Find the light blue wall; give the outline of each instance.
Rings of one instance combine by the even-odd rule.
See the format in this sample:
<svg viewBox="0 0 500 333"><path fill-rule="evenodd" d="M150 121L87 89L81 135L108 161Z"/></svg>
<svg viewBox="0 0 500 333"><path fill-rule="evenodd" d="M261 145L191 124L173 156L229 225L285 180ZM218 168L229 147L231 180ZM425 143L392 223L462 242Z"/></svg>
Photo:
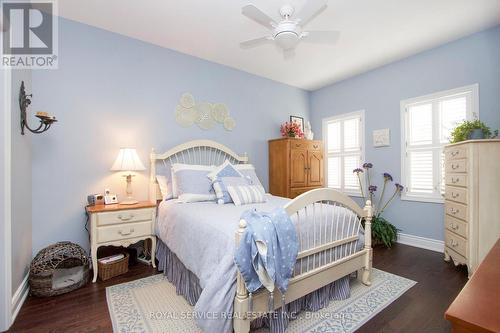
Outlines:
<svg viewBox="0 0 500 333"><path fill-rule="evenodd" d="M187 140L206 138L221 142L239 153L247 152L264 184L268 183L268 164L267 139L279 137L279 125L293 115L308 117L309 97L308 92L240 71L85 25L62 19L59 26L59 69L33 72L33 109L47 111L56 115L59 120L49 132L33 137L33 253L55 241L68 240L87 246L88 240L84 227L85 221L84 208L87 194L102 192L106 185L123 196L125 184L123 178L109 171L120 147L135 146L144 164L148 167L148 155L152 146L161 152ZM237 123L234 132L227 132L219 126L214 130L204 131L196 127L185 129L175 123L174 109L182 92L190 92L199 100L226 103ZM140 199L147 199L147 170L134 178L134 195Z"/></svg>
<svg viewBox="0 0 500 333"><path fill-rule="evenodd" d="M399 181L401 172L400 159L400 100L471 84L479 83L480 110L480 118L493 128L500 128L500 26L493 28L419 54L315 91L311 95L310 108L313 128L321 138L321 119L331 116L364 109L366 120L365 124L366 160L375 164L375 173L389 172ZM443 204L438 204L402 201L398 200L387 212L386 217L405 233L439 240L443 240ZM372 148L372 130L389 128L391 132L391 146L383 148Z"/></svg>

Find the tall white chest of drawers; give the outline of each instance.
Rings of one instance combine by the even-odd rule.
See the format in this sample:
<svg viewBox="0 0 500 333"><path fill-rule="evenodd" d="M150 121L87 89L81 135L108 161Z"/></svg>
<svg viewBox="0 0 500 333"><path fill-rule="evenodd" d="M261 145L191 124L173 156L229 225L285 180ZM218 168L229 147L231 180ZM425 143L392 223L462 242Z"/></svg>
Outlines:
<svg viewBox="0 0 500 333"><path fill-rule="evenodd" d="M488 252L500 236L500 140L496 139L489 140L471 140L445 146L445 261L453 260L456 265L461 264L467 265L469 276L473 273Z"/></svg>

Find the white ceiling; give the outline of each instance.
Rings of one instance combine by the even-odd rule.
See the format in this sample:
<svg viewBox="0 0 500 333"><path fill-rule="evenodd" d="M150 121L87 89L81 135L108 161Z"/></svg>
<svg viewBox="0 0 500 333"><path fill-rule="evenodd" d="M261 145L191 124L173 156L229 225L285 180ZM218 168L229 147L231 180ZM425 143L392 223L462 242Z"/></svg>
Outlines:
<svg viewBox="0 0 500 333"><path fill-rule="evenodd" d="M308 30L338 30L342 32L339 42L335 45L299 44L294 58L285 61L281 52L272 45L265 45L250 49L240 49L239 42L267 34L266 28L241 15L241 7L251 1L239 0L151 0L147 1L129 0L59 0L59 14L64 17L232 67L294 86L309 90L313 90L329 84L487 28L500 23L500 0L330 0L327 9L307 25ZM278 8L287 2L299 9L307 0L252 0L251 2L274 17L279 18Z"/></svg>

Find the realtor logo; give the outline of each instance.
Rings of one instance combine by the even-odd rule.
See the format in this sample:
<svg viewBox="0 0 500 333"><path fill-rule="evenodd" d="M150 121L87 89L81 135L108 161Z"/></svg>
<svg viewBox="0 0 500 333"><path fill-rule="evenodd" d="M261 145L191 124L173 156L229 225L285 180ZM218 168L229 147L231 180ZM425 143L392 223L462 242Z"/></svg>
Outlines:
<svg viewBox="0 0 500 333"><path fill-rule="evenodd" d="M2 39L1 43L2 51L1 67L6 68L33 69L57 69L57 19L55 11L56 3L51 1L34 1L28 2L10 1L6 0L2 2Z"/></svg>

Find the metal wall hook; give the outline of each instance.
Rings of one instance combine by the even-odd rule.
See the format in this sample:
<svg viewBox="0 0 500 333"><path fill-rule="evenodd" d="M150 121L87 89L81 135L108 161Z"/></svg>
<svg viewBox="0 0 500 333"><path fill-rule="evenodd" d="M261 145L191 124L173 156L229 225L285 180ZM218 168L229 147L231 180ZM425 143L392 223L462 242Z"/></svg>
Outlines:
<svg viewBox="0 0 500 333"><path fill-rule="evenodd" d="M45 112L37 112L35 116L40 119L40 123L38 127L34 129L30 128L27 122L27 109L31 102L32 94L26 94L24 83L24 81L22 81L20 89L19 98L19 104L21 112L21 134L24 135L24 129L26 128L31 132L36 134L45 132L50 128L53 123L57 121L55 117L50 115Z"/></svg>

